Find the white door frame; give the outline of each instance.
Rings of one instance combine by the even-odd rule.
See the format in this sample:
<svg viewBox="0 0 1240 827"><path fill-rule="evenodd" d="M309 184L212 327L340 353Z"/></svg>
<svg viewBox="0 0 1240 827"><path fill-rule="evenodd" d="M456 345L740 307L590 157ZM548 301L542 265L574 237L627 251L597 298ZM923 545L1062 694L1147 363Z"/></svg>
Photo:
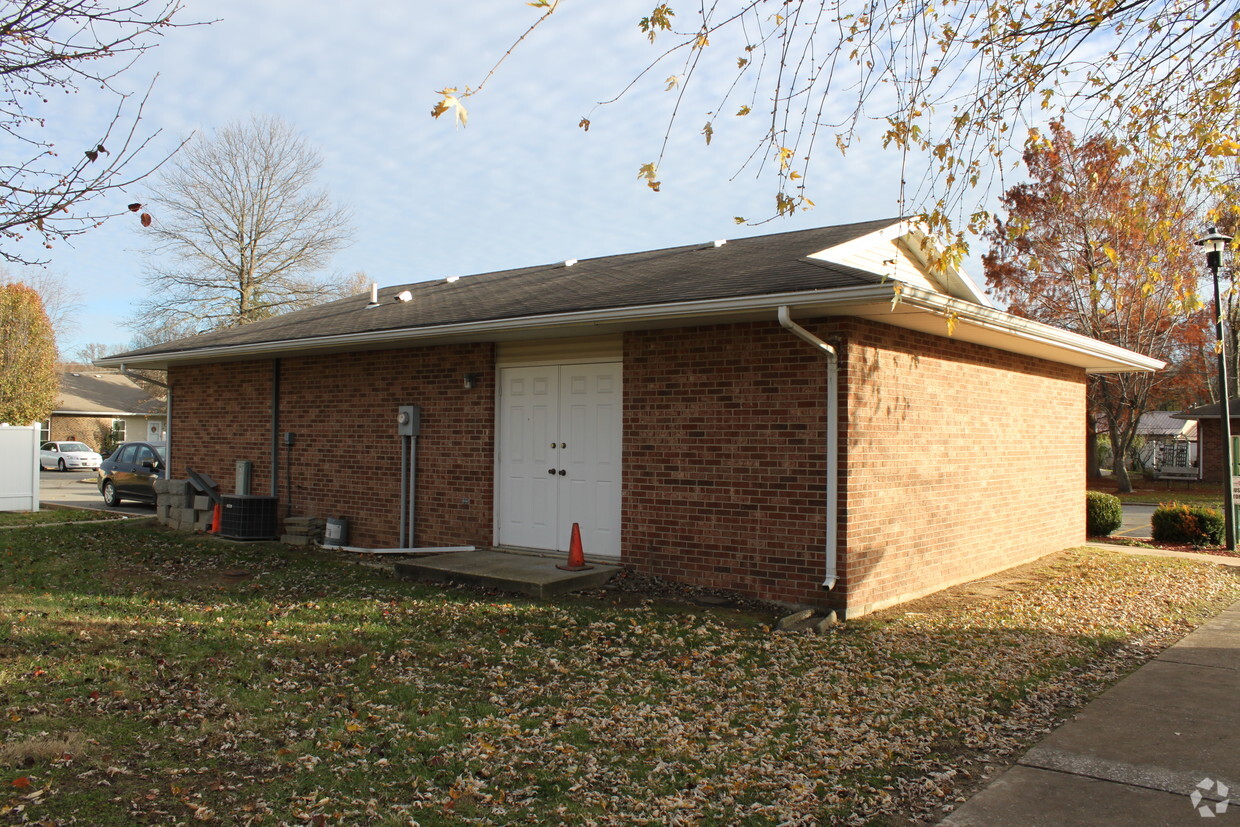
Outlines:
<svg viewBox="0 0 1240 827"><path fill-rule="evenodd" d="M573 522L579 523L586 555L619 558L621 551L620 523L622 488L622 362L612 361L507 366L498 368L495 491L495 544L567 551ZM534 382L555 398L536 408L523 406L530 418L519 425L509 420L512 394L508 384L519 382L523 393L530 393ZM540 416L549 417L549 430L536 445L531 436ZM509 522L514 508L531 508L529 521ZM517 441L522 441L513 460L505 462L505 451L511 451Z"/></svg>

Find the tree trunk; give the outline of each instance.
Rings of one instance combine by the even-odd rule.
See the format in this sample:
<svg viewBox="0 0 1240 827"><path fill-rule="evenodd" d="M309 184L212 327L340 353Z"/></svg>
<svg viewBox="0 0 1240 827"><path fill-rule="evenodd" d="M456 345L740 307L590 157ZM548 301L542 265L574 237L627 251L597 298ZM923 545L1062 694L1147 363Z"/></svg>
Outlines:
<svg viewBox="0 0 1240 827"><path fill-rule="evenodd" d="M1112 459L1113 476L1116 481L1118 493L1129 493L1133 490L1126 464L1127 456L1131 442L1131 437L1116 427L1113 421L1109 428L1113 454Z"/></svg>
<svg viewBox="0 0 1240 827"><path fill-rule="evenodd" d="M1097 434L1093 427L1090 427L1087 436L1087 474L1090 479L1099 479L1102 475L1098 455L1098 445Z"/></svg>

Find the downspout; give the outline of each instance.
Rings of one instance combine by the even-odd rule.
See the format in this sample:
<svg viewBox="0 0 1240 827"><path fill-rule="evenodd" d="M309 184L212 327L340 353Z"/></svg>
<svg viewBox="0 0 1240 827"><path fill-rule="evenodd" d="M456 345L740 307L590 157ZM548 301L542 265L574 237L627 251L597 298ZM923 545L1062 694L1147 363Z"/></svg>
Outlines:
<svg viewBox="0 0 1240 827"><path fill-rule="evenodd" d="M132 371L122 362L120 368L122 375L138 379L162 387L166 390L166 405L165 410L166 424L165 431L164 466L163 473L164 479L171 479L170 470L172 466L171 459L172 435L172 405L173 401L170 384L166 383Z"/></svg>
<svg viewBox="0 0 1240 827"><path fill-rule="evenodd" d="M272 360L271 389L271 496L278 498L279 494L279 450L280 446L279 429L279 402L280 394L281 360L277 358Z"/></svg>
<svg viewBox="0 0 1240 827"><path fill-rule="evenodd" d="M778 320L782 327L811 345L824 351L827 357L827 400L826 443L827 466L826 497L825 566L823 588L829 591L835 587L838 579L837 562L839 429L839 371L838 352L829 344L791 320L789 306L778 306Z"/></svg>

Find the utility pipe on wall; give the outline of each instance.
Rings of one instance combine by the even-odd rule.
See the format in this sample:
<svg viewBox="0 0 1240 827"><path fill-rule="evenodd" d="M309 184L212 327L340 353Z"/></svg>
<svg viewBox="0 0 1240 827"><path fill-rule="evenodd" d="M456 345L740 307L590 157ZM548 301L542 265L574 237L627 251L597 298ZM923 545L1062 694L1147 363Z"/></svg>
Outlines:
<svg viewBox="0 0 1240 827"><path fill-rule="evenodd" d="M789 305L778 306L778 320L782 327L813 346L825 352L827 357L827 396L826 449L827 457L825 566L823 587L828 590L834 589L838 579L837 561L839 429L839 372L838 353L835 348L791 320Z"/></svg>
<svg viewBox="0 0 1240 827"><path fill-rule="evenodd" d="M272 360L271 391L271 496L278 498L279 494L279 449L280 445L279 428L279 410L281 374L281 360L277 358Z"/></svg>

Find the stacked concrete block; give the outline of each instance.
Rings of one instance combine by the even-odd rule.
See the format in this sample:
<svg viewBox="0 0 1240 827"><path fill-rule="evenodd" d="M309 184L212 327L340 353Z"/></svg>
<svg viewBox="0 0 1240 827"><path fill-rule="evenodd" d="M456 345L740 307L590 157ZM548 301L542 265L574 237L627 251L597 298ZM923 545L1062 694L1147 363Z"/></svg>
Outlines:
<svg viewBox="0 0 1240 827"><path fill-rule="evenodd" d="M281 538L281 542L290 545L304 546L314 544L321 545L324 539L326 522L323 518L298 516L285 518L284 523L284 533Z"/></svg>
<svg viewBox="0 0 1240 827"><path fill-rule="evenodd" d="M157 480L155 484L156 500L156 518L161 524L178 530L203 532L209 531L212 526L214 517L214 506L210 498L198 492L188 480Z"/></svg>

